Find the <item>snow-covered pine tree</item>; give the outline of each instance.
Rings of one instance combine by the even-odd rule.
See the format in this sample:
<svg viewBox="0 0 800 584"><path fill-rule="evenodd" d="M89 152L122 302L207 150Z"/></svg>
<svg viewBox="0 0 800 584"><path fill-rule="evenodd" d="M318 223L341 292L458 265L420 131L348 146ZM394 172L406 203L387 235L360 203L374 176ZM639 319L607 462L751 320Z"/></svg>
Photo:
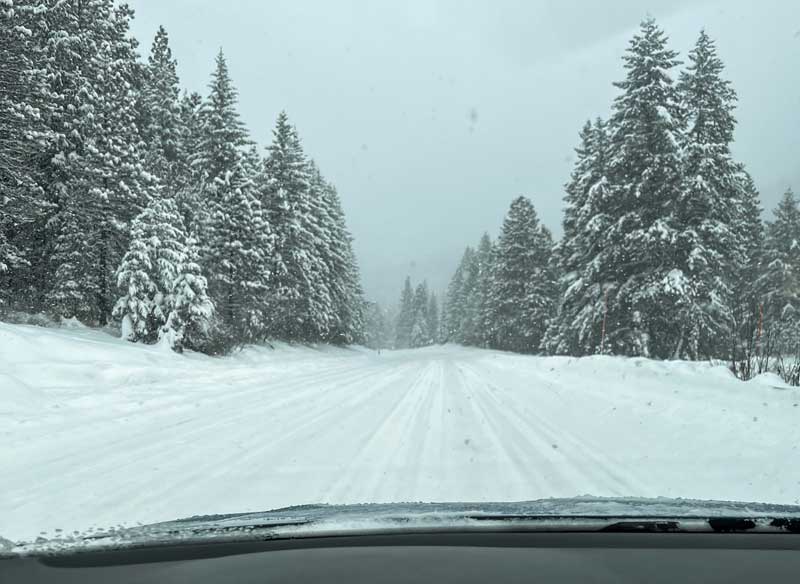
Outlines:
<svg viewBox="0 0 800 584"><path fill-rule="evenodd" d="M426 316L429 328L429 332L428 334L431 344L434 344L440 342L440 323L438 302L435 292L430 292Z"/></svg>
<svg viewBox="0 0 800 584"><path fill-rule="evenodd" d="M395 348L400 349L404 349L411 346L411 337L414 324L414 291L412 287L410 277L406 276L400 299L399 307L395 329L396 333L395 342Z"/></svg>
<svg viewBox="0 0 800 584"><path fill-rule="evenodd" d="M423 281L417 287L414 293L412 301L412 321L410 341L410 347L417 348L427 346L433 343L430 334L431 327L428 318L429 296L427 282Z"/></svg>
<svg viewBox="0 0 800 584"><path fill-rule="evenodd" d="M624 57L626 80L614 84L623 91L615 100L610 121L611 135L609 172L612 193L607 199L607 211L613 219L604 237L602 263L596 267L603 282L604 295L608 293L607 348L617 353L667 358L682 354L691 334L690 323L680 319L689 300L695 292L678 253L677 243L681 228L678 221L683 182L681 151L683 125L678 94L670 74L678 62L676 53L667 47L667 37L651 18L642 23L640 32L634 36Z"/></svg>
<svg viewBox="0 0 800 584"><path fill-rule="evenodd" d="M271 272L273 278L270 295L272 300L270 334L287 340L316 341L326 338L333 321L332 297L328 286L328 270L321 251L328 241L328 236L320 222L321 207L312 195L310 169L295 129L291 125L285 112L281 112L278 118L261 182L261 199L275 234L275 250Z"/></svg>
<svg viewBox="0 0 800 584"><path fill-rule="evenodd" d="M241 162L244 151L250 144L246 130L237 110L238 92L233 84L223 51L220 49L215 59L215 67L211 77L208 97L202 104L199 111L200 133L198 148L192 159L192 166L202 174L202 178L212 192L217 178L223 178ZM184 106L190 106L191 102L184 102ZM192 115L185 111L185 115Z"/></svg>
<svg viewBox="0 0 800 584"><path fill-rule="evenodd" d="M353 343L360 342L364 333L364 300L359 271L352 244L352 237L347 227L340 199L334 186L324 180L316 165L312 162L310 167L311 171L311 193L316 200L319 210L317 215L323 226L327 241L318 247L327 267L327 287L331 296L331 304L333 311L333 318L325 340L334 343Z"/></svg>
<svg viewBox="0 0 800 584"><path fill-rule="evenodd" d="M269 333L270 312L269 299L270 263L273 246L273 237L256 192L252 177L248 175L243 163L240 161L222 177L217 177L212 191L214 195L206 218L204 231L206 239L203 245L203 263L210 293L228 335L237 343L249 342L265 338Z"/></svg>
<svg viewBox="0 0 800 584"><path fill-rule="evenodd" d="M492 331L491 317L486 307L490 284L490 277L493 253L493 246L488 233L483 233L475 252L465 283L464 290L465 310L460 342L467 345L480 346L486 346Z"/></svg>
<svg viewBox="0 0 800 584"><path fill-rule="evenodd" d="M48 292L47 299L51 309L55 314L63 316L71 315L86 321L99 318L98 306L100 297L104 288L103 274L98 272L96 263L100 256L95 241L83 239L92 227L76 199L71 197L63 200L58 216L58 229L50 262L53 266L52 270L53 280L58 284Z"/></svg>
<svg viewBox="0 0 800 584"><path fill-rule="evenodd" d="M44 121L49 111L47 82L44 72L44 46L48 32L45 16L49 7L33 0L9 0L0 5L0 110L0 212L0 313L10 308L34 311L41 310L42 291L48 285L43 278L46 248L43 244L47 218L52 212L40 194L37 153L47 148L51 136Z"/></svg>
<svg viewBox="0 0 800 584"><path fill-rule="evenodd" d="M198 261L198 250L195 242L191 237L187 237L184 257L170 291L170 311L167 321L160 334L176 352L181 352L186 348L197 350L202 349L206 344L211 330L214 313L214 306L208 294L206 278L202 274Z"/></svg>
<svg viewBox="0 0 800 584"><path fill-rule="evenodd" d="M176 164L177 182L176 200L188 231L194 236L201 231L199 222L201 218L198 214L204 181L204 177L202 165L204 157L199 155L203 141L203 119L201 115L203 100L199 93L193 92L182 96L180 103L180 127L181 131Z"/></svg>
<svg viewBox="0 0 800 584"><path fill-rule="evenodd" d="M310 265L316 265L316 271L308 275L316 281L310 288L315 291L317 319L318 325L308 332L308 338L313 341L342 342L341 334L344 330L340 317L347 304L347 291L344 270L348 268L346 254L343 243L345 236L344 225L339 223L335 213L342 210L335 208L334 196L338 204L338 199L333 188L326 182L314 161L306 158L308 181L308 190L302 202L308 234L308 248L316 262ZM303 151L296 128L293 128L298 150Z"/></svg>
<svg viewBox="0 0 800 584"><path fill-rule="evenodd" d="M496 329L493 348L526 353L536 352L555 309L556 281L550 263L552 240L550 233L539 221L532 203L526 197L518 197L512 203L497 241L491 279L490 294L487 300L496 323Z"/></svg>
<svg viewBox="0 0 800 584"><path fill-rule="evenodd" d="M411 333L410 348L421 348L430 345L429 333L427 320L425 318L424 314L420 314L418 318L415 318Z"/></svg>
<svg viewBox="0 0 800 584"><path fill-rule="evenodd" d="M726 340L726 352L733 363L741 362L760 340L762 314L761 305L763 301L762 294L759 288L763 255L764 235L759 193L752 178L740 163L737 175L738 220L735 226L735 237L744 255L744 265L738 268L733 275L733 295L730 307L732 314L732 329L730 338Z"/></svg>
<svg viewBox="0 0 800 584"><path fill-rule="evenodd" d="M702 30L693 50L689 54L689 67L681 74L678 90L681 96L683 112L688 122L684 145L684 184L677 211L677 248L679 264L685 279L685 291L676 306L679 312L672 317L681 327L685 340L673 356L691 358L719 356L725 348L722 343L730 334L735 277L747 264L746 240L740 239L738 227L744 212L739 194L739 166L733 161L730 150L736 123L733 113L736 95L729 82L722 78L724 67L711 38Z"/></svg>
<svg viewBox="0 0 800 584"><path fill-rule="evenodd" d="M177 280L184 275L184 270L192 271L188 257L191 250L187 249L188 238L181 216L173 199L168 197L160 198L152 198L143 212L133 220L129 247L117 271L117 283L123 294L114 307L114 316L122 321L123 337L133 341L154 342L162 335L174 305L173 291Z"/></svg>
<svg viewBox="0 0 800 584"><path fill-rule="evenodd" d="M145 228L140 215L132 222L131 237L129 247L118 269L118 286L123 291L114 308L113 315L121 321L122 338L134 342L152 342L160 323L154 322L155 299L157 292L156 284L151 277L153 270Z"/></svg>
<svg viewBox="0 0 800 584"><path fill-rule="evenodd" d="M440 305L441 307L439 311L439 329L436 335L436 343L445 343L449 342L447 336L447 301L443 298Z"/></svg>
<svg viewBox="0 0 800 584"><path fill-rule="evenodd" d="M735 237L744 256L744 263L734 275L734 304L742 302L755 302L756 298L760 295L757 288L757 282L761 271L762 251L765 236L759 192L750 174L745 170L743 165L739 163L736 179L736 191L738 200L737 209L737 221L734 227L735 231Z"/></svg>
<svg viewBox="0 0 800 584"><path fill-rule="evenodd" d="M181 164L180 157L184 154L181 150L184 129L183 124L177 65L170 48L168 35L164 27L160 26L156 33L146 67L141 96L143 114L142 127L142 137L146 145L146 169L157 177L165 194L173 197L181 185Z"/></svg>
<svg viewBox="0 0 800 584"><path fill-rule="evenodd" d="M437 342L443 344L448 342L447 328L448 318L448 310L446 296L444 296L440 304L439 325L437 333Z"/></svg>
<svg viewBox="0 0 800 584"><path fill-rule="evenodd" d="M359 343L363 341L365 324L364 311L364 293L361 281L360 270L353 247L352 238L348 231L344 246L346 265L344 280L346 293L342 304L338 311L338 324L333 327L332 342Z"/></svg>
<svg viewBox="0 0 800 584"><path fill-rule="evenodd" d="M252 164L247 157L247 150L251 144L237 110L237 92L230 77L224 54L220 51L217 56L208 99L202 104L199 114L200 123L198 148L191 162L192 170L199 178L199 199L201 204L193 221L200 247L200 263L208 282L208 288L222 325L217 335L224 337L224 344L248 342L267 336L270 269L270 262L274 244L272 232L256 192Z"/></svg>
<svg viewBox="0 0 800 584"><path fill-rule="evenodd" d="M763 272L757 283L763 305L763 328L774 335L779 344L779 349L786 351L796 349L800 344L800 207L791 189L788 189L774 212L774 221L767 223L762 262Z"/></svg>
<svg viewBox="0 0 800 584"><path fill-rule="evenodd" d="M444 296L441 327L442 331L441 337L443 342L456 342L455 335L459 326L459 320L457 315L459 308L456 304L460 295L460 291L463 285L463 271L461 268L462 262L460 262L451 278Z"/></svg>
<svg viewBox="0 0 800 584"><path fill-rule="evenodd" d="M467 247L455 272L449 284L446 296L447 309L445 326L446 332L444 340L447 342L462 343L462 334L467 312L467 299L469 295L469 277L475 262L475 252L471 247Z"/></svg>
<svg viewBox="0 0 800 584"><path fill-rule="evenodd" d="M462 312L460 325L456 338L457 342L464 345L473 345L476 332L477 306L478 302L476 296L480 271L478 253L477 249L474 253L470 254L469 260L464 267L464 272L463 285L461 291L461 299Z"/></svg>
<svg viewBox="0 0 800 584"><path fill-rule="evenodd" d="M48 225L52 227L57 244L50 259L53 277L47 297L51 311L60 316L76 316L83 320L103 324L108 320L116 297L116 271L128 246L130 221L140 212L154 192L154 186L144 169L142 145L136 122L138 118L137 96L142 75L141 66L136 59L136 42L128 31L133 12L125 5L115 6L113 0L87 0L80 2L53 2L47 18L51 33L45 47L47 77L50 83L50 105L52 110L47 123L55 135L52 147L42 152L43 186L46 198L56 204L57 212Z"/></svg>
<svg viewBox="0 0 800 584"><path fill-rule="evenodd" d="M563 224L563 236L554 249L553 260L558 275L559 301L556 314L548 328L542 344L542 349L554 354L580 355L593 354L600 350L602 323L605 312L605 291L607 282L614 279L613 264L606 256L609 252L605 245L605 236L613 221L607 212L609 192L608 171L609 140L606 123L599 118L593 123L587 121L580 133L580 144L576 149L576 162L569 182L566 186L565 205Z"/></svg>
<svg viewBox="0 0 800 584"><path fill-rule="evenodd" d="M185 126L189 135L184 134L184 140L190 140L194 149L188 153L192 186L188 193L182 193L179 199L182 203L193 202L197 204L190 229L201 245L201 266L205 269L206 224L214 211L213 207L223 197L218 191L221 184L226 184L226 177L241 165L245 149L249 144L249 137L237 111L238 93L231 79L224 53L221 48L215 59L215 64L208 87L209 95L200 105L195 119L191 110L196 101L194 97L184 98L183 111L185 123L197 123L195 128Z"/></svg>
<svg viewBox="0 0 800 584"><path fill-rule="evenodd" d="M394 342L394 333L390 316L377 302L365 301L364 306L364 331L363 338L366 346L373 349L381 349L393 347Z"/></svg>

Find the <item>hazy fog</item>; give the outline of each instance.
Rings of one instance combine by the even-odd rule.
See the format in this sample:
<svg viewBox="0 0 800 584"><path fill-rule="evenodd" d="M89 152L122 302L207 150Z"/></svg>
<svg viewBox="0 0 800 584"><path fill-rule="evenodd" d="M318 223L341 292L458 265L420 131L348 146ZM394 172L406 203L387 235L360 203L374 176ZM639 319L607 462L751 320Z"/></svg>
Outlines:
<svg viewBox="0 0 800 584"><path fill-rule="evenodd" d="M267 0L131 0L137 14L133 29L145 56L158 24L168 28L183 87L205 93L215 53L223 46L240 98L240 111L254 138L266 146L278 111L285 108L304 139L305 147L340 191L354 237L367 294L383 302L395 302L404 275L428 279L437 291L444 287L465 245L475 243L485 229L495 235L511 198L522 193L532 198L545 224L559 234L563 185L568 178L578 131L586 118L607 114L616 91L611 83L624 77L620 57L640 20L651 13L670 34L673 47L685 56L702 26L715 38L739 97L736 155L747 164L761 190L765 206L771 209L786 186L800 187L800 4L794 0L728 1L567 0L407 1L402 2Z"/></svg>

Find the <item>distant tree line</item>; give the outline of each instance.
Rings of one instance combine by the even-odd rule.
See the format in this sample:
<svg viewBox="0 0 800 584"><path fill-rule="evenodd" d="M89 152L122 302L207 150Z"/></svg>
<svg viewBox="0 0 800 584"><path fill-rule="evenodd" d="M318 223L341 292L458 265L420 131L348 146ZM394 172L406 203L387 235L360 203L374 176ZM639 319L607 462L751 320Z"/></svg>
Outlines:
<svg viewBox="0 0 800 584"><path fill-rule="evenodd" d="M440 341L440 318L438 301L435 294L429 290L427 282L423 281L414 288L409 277L407 277L403 286L395 327L395 335L393 347L398 349L423 347L435 344Z"/></svg>
<svg viewBox="0 0 800 584"><path fill-rule="evenodd" d="M574 169L566 188L562 239L553 245L549 232L540 225L530 200L515 199L495 244L485 234L476 249L467 248L448 289L445 306L445 339L464 344L525 352L570 355L608 354L685 359L726 358L739 375L755 353L776 359L800 349L800 211L793 193L787 190L770 223L762 226L759 193L742 163L734 159L730 147L734 138L736 93L724 76L724 67L712 39L702 31L683 70L663 31L651 20L645 20L623 57L627 77L616 85L620 90L609 119L587 122L581 132Z"/></svg>
<svg viewBox="0 0 800 584"><path fill-rule="evenodd" d="M363 341L364 306L357 264L337 191L304 152L297 131L283 112L277 119L271 144L263 158L238 116L237 95L222 50L217 57L206 97L182 92L165 29L158 29L146 64L137 57L137 41L130 36L131 10L110 0L6 0L0 3L0 312L39 312L101 326L117 321L129 340L218 352L240 343L271 339L308 342L354 343Z"/></svg>

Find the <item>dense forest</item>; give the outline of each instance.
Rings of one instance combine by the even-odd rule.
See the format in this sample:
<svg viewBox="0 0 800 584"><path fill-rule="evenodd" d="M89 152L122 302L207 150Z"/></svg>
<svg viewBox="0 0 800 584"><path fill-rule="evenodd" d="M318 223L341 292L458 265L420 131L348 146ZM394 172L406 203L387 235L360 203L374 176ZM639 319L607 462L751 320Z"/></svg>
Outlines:
<svg viewBox="0 0 800 584"><path fill-rule="evenodd" d="M625 79L615 84L620 91L612 105L610 118L586 122L581 131L574 169L566 187L563 236L555 245L548 230L540 224L531 201L522 197L514 200L495 243L485 234L476 248L467 248L446 294L443 341L522 352L577 356L600 354L689 359L727 359L735 373L745 378L773 367L795 385L800 377L795 358L800 354L800 208L791 190L786 191L770 222L762 225L759 195L743 164L734 158L730 148L734 139L736 92L724 76L724 66L712 39L702 31L683 68L677 53L669 48L666 35L653 20L645 20L624 55Z"/></svg>
<svg viewBox="0 0 800 584"><path fill-rule="evenodd" d="M624 55L625 76L607 119L588 120L580 131L574 170L566 185L562 237L556 242L527 197L514 198L496 241L485 233L475 248L467 247L441 302L425 283L405 282L396 313L364 300L356 260L338 193L304 150L298 132L284 112L277 117L271 144L261 151L237 113L237 92L221 50L214 62L206 95L182 91L167 32L160 27L144 61L130 32L132 10L111 0L3 0L0 11L0 317L43 313L56 320L74 318L93 326L117 326L128 340L219 353L241 344L276 339L299 342L364 343L374 347L417 348L445 341L519 352L578 356L600 354L689 359L727 359L742 378L774 366L800 379L800 370L782 359L800 352L800 206L788 189L769 223L762 224L759 194L744 165L733 156L736 96L713 40L703 31L683 63L653 19L644 21Z"/></svg>
<svg viewBox="0 0 800 584"><path fill-rule="evenodd" d="M133 11L110 0L5 0L0 3L0 305L0 313L44 313L58 319L74 318L97 327L117 322L128 340L167 343L179 352L184 347L217 353L242 343L275 339L306 342L356 343L363 341L363 301L358 270L338 193L304 151L297 131L284 112L276 120L272 142L263 154L248 134L237 112L237 92L221 50L216 58L206 96L182 92L166 30L159 28L145 63L137 55L137 42L129 32Z"/></svg>

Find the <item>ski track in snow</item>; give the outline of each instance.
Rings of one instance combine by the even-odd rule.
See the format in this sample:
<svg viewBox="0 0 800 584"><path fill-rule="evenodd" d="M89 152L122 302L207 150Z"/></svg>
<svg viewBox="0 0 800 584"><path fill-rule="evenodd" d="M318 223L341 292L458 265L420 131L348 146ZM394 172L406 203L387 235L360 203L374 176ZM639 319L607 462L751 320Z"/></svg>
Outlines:
<svg viewBox="0 0 800 584"><path fill-rule="evenodd" d="M601 496L656 496L800 503L800 393L766 378L742 384L721 368L701 363L663 363L604 357L580 359L531 357L453 346L394 352L300 347L254 348L224 359L175 355L150 347L135 346L94 331L35 328L0 324L0 386L0 424L0 537L29 540L39 534L151 522L198 514L256 511L296 504L422 501L508 501L589 494Z"/></svg>

